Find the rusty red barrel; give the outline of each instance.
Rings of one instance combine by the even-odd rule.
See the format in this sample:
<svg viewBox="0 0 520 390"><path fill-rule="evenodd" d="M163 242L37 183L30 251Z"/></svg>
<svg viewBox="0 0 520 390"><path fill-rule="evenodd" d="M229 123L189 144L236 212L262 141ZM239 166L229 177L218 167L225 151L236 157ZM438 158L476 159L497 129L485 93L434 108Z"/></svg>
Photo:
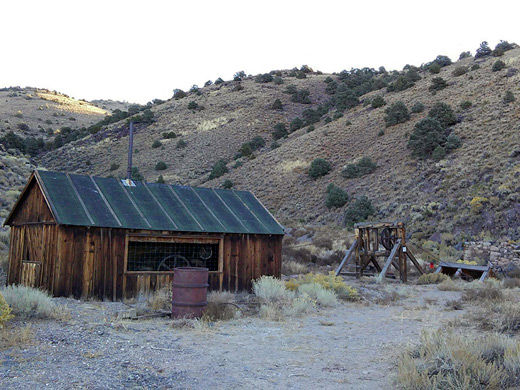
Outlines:
<svg viewBox="0 0 520 390"><path fill-rule="evenodd" d="M179 267L174 269L174 274L172 287L172 318L196 318L202 316L204 310L207 304L208 272L208 268L194 267Z"/></svg>

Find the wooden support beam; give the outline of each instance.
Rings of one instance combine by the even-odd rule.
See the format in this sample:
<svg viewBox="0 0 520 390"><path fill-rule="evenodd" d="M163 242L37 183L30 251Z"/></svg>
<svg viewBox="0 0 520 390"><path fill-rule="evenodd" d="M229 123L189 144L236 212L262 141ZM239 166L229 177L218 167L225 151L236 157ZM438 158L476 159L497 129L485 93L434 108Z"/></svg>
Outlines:
<svg viewBox="0 0 520 390"><path fill-rule="evenodd" d="M390 254L390 255L386 261L383 268L381 272L382 278L384 278L388 270L394 259L394 258L401 246L401 241L402 240L398 239L395 244Z"/></svg>
<svg viewBox="0 0 520 390"><path fill-rule="evenodd" d="M489 273L490 269L489 265L487 269L487 270L483 272L479 280L482 281L484 281L487 277Z"/></svg>
<svg viewBox="0 0 520 390"><path fill-rule="evenodd" d="M372 257L371 260L373 264L377 271L378 272L380 273L382 270L381 266L380 266L375 257Z"/></svg>
<svg viewBox="0 0 520 390"><path fill-rule="evenodd" d="M352 255L357 247L358 243L358 239L357 241L356 239L349 249L342 260L342 261L336 270L335 276L336 275L337 277L340 273L342 269L346 264L348 260Z"/></svg>
<svg viewBox="0 0 520 390"><path fill-rule="evenodd" d="M462 269L460 268L458 268L454 276L455 277L459 277L461 275Z"/></svg>
<svg viewBox="0 0 520 390"><path fill-rule="evenodd" d="M441 273L442 269L442 268L443 267L439 266L434 273Z"/></svg>
<svg viewBox="0 0 520 390"><path fill-rule="evenodd" d="M406 254L411 261L417 269L421 274L424 274L424 270L420 266L418 262L413 254L407 246Z"/></svg>

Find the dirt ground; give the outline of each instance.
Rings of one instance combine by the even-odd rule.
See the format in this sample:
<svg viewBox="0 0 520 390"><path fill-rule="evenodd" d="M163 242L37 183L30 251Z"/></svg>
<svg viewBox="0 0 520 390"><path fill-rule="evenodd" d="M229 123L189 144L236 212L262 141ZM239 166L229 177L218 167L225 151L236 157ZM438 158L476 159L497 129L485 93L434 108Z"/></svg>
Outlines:
<svg viewBox="0 0 520 390"><path fill-rule="evenodd" d="M460 292L439 291L436 286L401 286L394 283L388 287L375 285L367 286L355 285L367 298L360 303L342 302L334 308L320 310L300 318L291 318L281 322L266 321L255 316L247 316L229 321L200 326L173 327L170 318L157 318L145 320L117 320L115 314L126 306L121 303L82 302L71 299L56 299L69 307L71 319L63 321L34 321L30 323L35 333L34 343L21 348L0 351L0 389L274 389L385 389L396 388L397 358L408 345L417 342L422 329L439 329L446 320L461 315L464 311L446 310L445 301L459 298ZM401 294L397 300L383 303L374 303L384 290Z"/></svg>

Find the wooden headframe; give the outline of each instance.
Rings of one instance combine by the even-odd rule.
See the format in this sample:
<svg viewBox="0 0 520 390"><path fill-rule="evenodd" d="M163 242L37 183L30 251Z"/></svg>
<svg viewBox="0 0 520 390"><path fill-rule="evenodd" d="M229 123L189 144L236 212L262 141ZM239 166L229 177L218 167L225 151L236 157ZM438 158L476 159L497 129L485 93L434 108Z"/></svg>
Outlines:
<svg viewBox="0 0 520 390"><path fill-rule="evenodd" d="M342 261L336 270L336 276L343 273L343 269L348 263L350 259L354 259L356 269L355 273L358 278L364 275L364 272L369 265L372 265L382 278L386 277L390 268L393 267L399 275L401 282L407 283L408 265L407 259L411 261L422 275L424 272L406 244L406 232L404 222L365 222L354 225L356 239L345 255ZM382 268L377 258L385 258Z"/></svg>

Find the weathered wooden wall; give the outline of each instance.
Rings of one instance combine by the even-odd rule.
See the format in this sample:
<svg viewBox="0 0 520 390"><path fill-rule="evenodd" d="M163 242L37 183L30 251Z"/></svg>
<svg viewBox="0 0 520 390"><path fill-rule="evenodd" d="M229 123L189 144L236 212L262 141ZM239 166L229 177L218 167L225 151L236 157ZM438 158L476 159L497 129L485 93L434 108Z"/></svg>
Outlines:
<svg viewBox="0 0 520 390"><path fill-rule="evenodd" d="M9 284L23 284L44 289L56 296L73 296L77 298L93 297L111 300L128 299L150 294L163 287L170 286L173 278L173 273L161 272L125 272L125 259L127 236L135 234L158 237L163 241L170 239L190 238L190 234L152 231L135 231L123 229L57 225L38 186L34 180L26 190L12 219L8 279ZM281 276L281 248L282 236L235 234L206 234L202 236L209 239L221 239L223 244L221 252L221 271L210 272L209 279L210 289L236 291L249 290L253 280L263 275Z"/></svg>

